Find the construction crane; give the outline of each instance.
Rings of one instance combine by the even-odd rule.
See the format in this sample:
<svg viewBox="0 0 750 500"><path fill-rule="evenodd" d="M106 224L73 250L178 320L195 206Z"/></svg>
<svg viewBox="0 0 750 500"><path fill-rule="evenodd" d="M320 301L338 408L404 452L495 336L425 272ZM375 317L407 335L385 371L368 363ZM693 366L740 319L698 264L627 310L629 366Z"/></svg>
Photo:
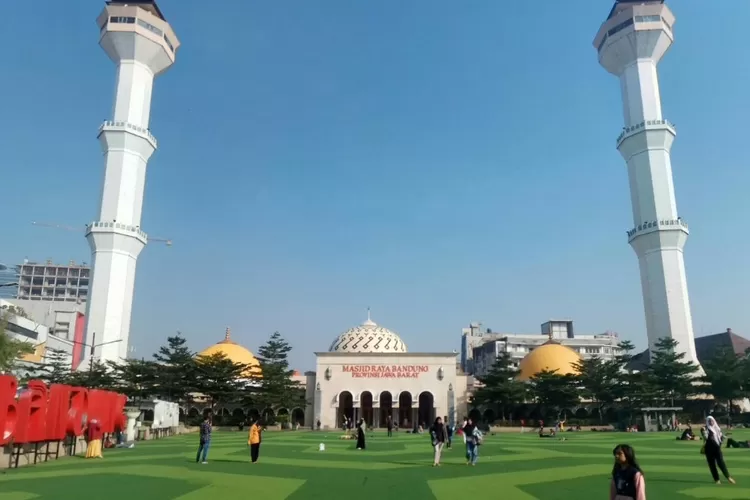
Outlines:
<svg viewBox="0 0 750 500"><path fill-rule="evenodd" d="M32 221L32 225L40 227L61 229L63 230L75 232L84 232L88 226L81 228L66 225L46 223L40 222ZM172 245L172 239L154 238L149 236L148 239L149 242L160 242L165 244L166 246L171 247Z"/></svg>

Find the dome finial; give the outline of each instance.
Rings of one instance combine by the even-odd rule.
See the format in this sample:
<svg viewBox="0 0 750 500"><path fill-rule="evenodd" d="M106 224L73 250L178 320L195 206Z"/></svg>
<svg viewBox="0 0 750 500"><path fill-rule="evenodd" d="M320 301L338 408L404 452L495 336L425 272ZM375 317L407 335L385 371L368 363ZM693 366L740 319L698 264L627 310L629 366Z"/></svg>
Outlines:
<svg viewBox="0 0 750 500"><path fill-rule="evenodd" d="M225 341L229 341L231 340L231 336L230 327L227 327L225 333Z"/></svg>
<svg viewBox="0 0 750 500"><path fill-rule="evenodd" d="M371 314L370 307L368 307L367 310L367 319L363 324L363 326L377 326L375 322L373 322L371 318Z"/></svg>

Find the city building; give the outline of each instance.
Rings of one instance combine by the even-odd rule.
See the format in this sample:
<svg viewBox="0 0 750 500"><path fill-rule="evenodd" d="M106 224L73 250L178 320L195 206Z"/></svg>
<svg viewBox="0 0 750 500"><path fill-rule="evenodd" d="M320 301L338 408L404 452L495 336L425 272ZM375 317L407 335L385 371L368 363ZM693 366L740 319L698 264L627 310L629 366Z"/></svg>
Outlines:
<svg viewBox="0 0 750 500"><path fill-rule="evenodd" d="M80 362L80 357L82 346L77 346L74 341L59 337L51 332L49 327L23 316L28 315L26 311L10 301L0 299L0 311L6 313L8 322L4 331L14 339L23 341L33 345L34 352L24 355L21 359L20 370L26 369L45 362L48 358L48 354L54 350L63 353L65 358L71 367L76 366L75 362ZM83 328L81 324L80 330L82 335Z"/></svg>
<svg viewBox="0 0 750 500"><path fill-rule="evenodd" d="M624 110L624 127L617 139L617 148L627 164L634 227L626 232L628 241L638 257L649 346L651 350L661 337L670 337L677 341L687 360L698 363L690 308L683 252L689 233L687 224L677 211L670 154L671 147L676 135L675 127L663 117L657 69L658 64L673 42L674 16L663 0L617 0L594 40L600 64L609 72L619 78Z"/></svg>
<svg viewBox="0 0 750 500"><path fill-rule="evenodd" d="M32 301L49 301L74 303L85 303L88 297L91 273L90 267L71 261L66 265L56 264L49 260L43 263L33 262L27 260L22 264L15 266L14 271L18 285L13 298Z"/></svg>
<svg viewBox="0 0 750 500"><path fill-rule="evenodd" d="M117 67L113 116L100 126L98 135L104 154L104 179L98 218L87 226L86 236L92 251L92 279L86 315L86 340L94 348L93 356L103 361L118 361L127 358L137 258L148 242L148 237L141 227L141 218L147 163L157 147L157 142L150 129L151 102L154 79L169 69L175 61L179 41L155 1L137 0L110 0L96 21L100 31L100 45Z"/></svg>
<svg viewBox="0 0 750 500"><path fill-rule="evenodd" d="M437 416L447 416L453 421L466 413L472 378L457 371L457 353L410 353L400 335L375 323L369 316L363 324L350 329L337 336L326 352L316 352L316 370L300 374L296 371L292 377L305 391L307 403L304 408L273 408L277 415L289 414L292 422L314 428L319 420L322 429L341 428L345 417L354 421L363 417L369 426L384 427L389 417L401 427L410 429L416 424L429 423ZM208 355L220 352L233 361L259 367L256 359L250 351L232 341L227 334L225 339L204 351L200 355ZM251 409L248 413L257 415L270 409ZM245 409L237 407L230 412L244 414ZM194 415L201 413L196 407L189 410ZM230 413L228 409L220 408L216 411Z"/></svg>
<svg viewBox="0 0 750 500"><path fill-rule="evenodd" d="M541 334L493 334L481 344L473 348L473 369L472 374L479 377L486 375L498 357L503 353L510 354L513 367L520 368L522 360L530 353L534 352L543 345L550 345L550 340L556 345L561 345L581 358L586 359L596 356L605 360L613 359L620 351L618 347L620 340L618 335L613 332L591 335L574 335L573 328L573 322L568 320L558 321L552 320L541 325ZM567 352L566 350L552 349L545 349L545 352L550 351ZM567 358L563 357L562 362Z"/></svg>
<svg viewBox="0 0 750 500"><path fill-rule="evenodd" d="M17 297L18 285L18 276L15 267L0 263L0 298L5 299Z"/></svg>

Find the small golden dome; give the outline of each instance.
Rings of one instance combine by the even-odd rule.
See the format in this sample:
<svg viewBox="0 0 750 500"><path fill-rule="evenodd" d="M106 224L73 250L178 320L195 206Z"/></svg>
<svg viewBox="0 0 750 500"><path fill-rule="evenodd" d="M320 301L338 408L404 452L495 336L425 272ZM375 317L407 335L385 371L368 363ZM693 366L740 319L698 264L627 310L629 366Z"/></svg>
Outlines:
<svg viewBox="0 0 750 500"><path fill-rule="evenodd" d="M576 374L578 373L574 365L582 359L576 351L557 342L550 340L541 346L535 349L524 357L519 366L519 372L518 379L524 381L545 370L554 371L559 375Z"/></svg>
<svg viewBox="0 0 750 500"><path fill-rule="evenodd" d="M231 340L230 328L226 328L225 339L219 342L199 353L198 356L209 356L221 353L228 359L235 363L243 364L249 366L245 373L248 378L257 378L262 377L260 363L251 351Z"/></svg>

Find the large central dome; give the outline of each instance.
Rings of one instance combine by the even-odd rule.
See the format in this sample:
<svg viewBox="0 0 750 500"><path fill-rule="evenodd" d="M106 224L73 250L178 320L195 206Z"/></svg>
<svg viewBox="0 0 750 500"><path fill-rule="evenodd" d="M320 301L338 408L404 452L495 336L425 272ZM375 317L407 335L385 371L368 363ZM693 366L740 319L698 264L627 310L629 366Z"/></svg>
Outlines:
<svg viewBox="0 0 750 500"><path fill-rule="evenodd" d="M330 352L359 353L403 353L407 352L407 348L405 344L397 334L384 327L378 325L370 319L369 310L368 312L368 319L361 325L350 329L338 336L331 345L329 349Z"/></svg>

